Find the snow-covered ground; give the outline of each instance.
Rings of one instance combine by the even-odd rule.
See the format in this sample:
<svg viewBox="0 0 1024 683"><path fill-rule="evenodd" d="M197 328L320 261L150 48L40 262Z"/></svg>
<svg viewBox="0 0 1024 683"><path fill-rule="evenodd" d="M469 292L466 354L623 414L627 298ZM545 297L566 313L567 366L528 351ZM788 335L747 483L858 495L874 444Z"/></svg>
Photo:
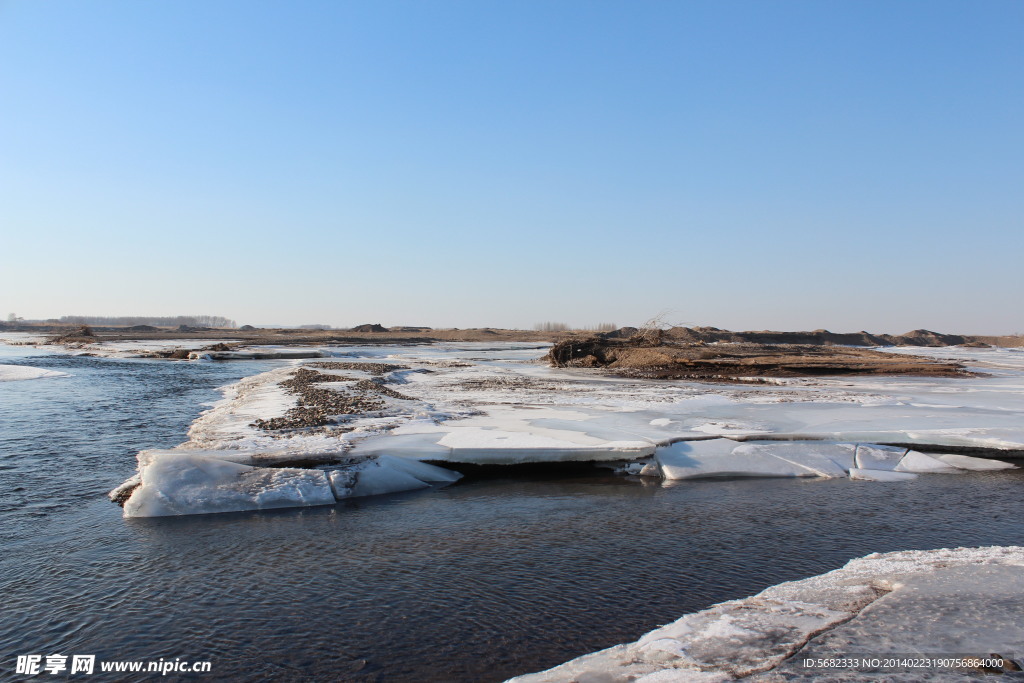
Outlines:
<svg viewBox="0 0 1024 683"><path fill-rule="evenodd" d="M749 598L721 603L645 634L637 641L589 654L544 672L516 677L514 683L619 682L654 683L679 682L710 683L746 677L759 681L822 680L939 680L966 680L983 672L954 660L965 657L1019 659L1024 655L1024 622L1019 618L1024 600L1024 547L989 547L897 552L871 555L851 561L843 568L807 579L780 584ZM849 666L851 659L879 659L878 665Z"/></svg>
<svg viewBox="0 0 1024 683"><path fill-rule="evenodd" d="M616 378L595 370L552 369L537 360L547 351L543 345L450 343L421 346L327 347L321 355L356 363L388 363L402 366L389 371L317 368L318 361L302 361L245 379L225 389L225 398L194 422L186 442L173 451L144 451L140 456L141 490L173 498L177 476L188 480L195 512L217 509L217 501L198 502L199 481L207 481L210 496L234 496L234 506L265 507L258 497L240 498L230 488L254 489L255 476L218 465L223 461L249 466L321 463L323 471L356 473L381 456L439 463L503 464L568 461L604 461L624 474L657 477L667 480L731 476L792 477L844 477L872 481L910 481L920 474L954 473L1010 466L999 462L940 452L944 448L1024 449L1024 354L1002 349L914 349L959 358L984 375L967 378L870 377L834 379L776 379L771 384L721 385ZM296 406L297 397L280 385L300 366L347 379L318 385L324 389L345 391L353 382L377 379L398 396L377 395L381 406L366 414L339 416L331 425L303 430L267 431L254 426L255 420L281 417ZM326 496L309 496L304 488L283 488L281 474L274 479L274 505L308 505L332 501ZM165 507L126 505L126 514L182 514L191 510L185 502ZM159 460L190 453L189 467L158 468ZM204 458L220 473L206 480L193 476ZM389 489L394 491L402 478L396 475ZM237 472L235 484L223 473ZM352 495L335 490L335 498ZM424 484L406 480L410 488Z"/></svg>

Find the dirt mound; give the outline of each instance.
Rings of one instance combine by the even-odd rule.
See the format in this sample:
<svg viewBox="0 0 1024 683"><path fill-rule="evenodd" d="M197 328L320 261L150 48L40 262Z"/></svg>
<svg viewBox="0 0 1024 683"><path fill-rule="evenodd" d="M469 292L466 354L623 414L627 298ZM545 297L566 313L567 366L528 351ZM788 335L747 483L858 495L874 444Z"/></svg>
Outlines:
<svg viewBox="0 0 1024 683"><path fill-rule="evenodd" d="M91 343L96 341L96 336L91 327L87 325L82 325L74 331L52 337L45 343L50 344L83 343Z"/></svg>
<svg viewBox="0 0 1024 683"><path fill-rule="evenodd" d="M876 350L819 344L761 344L748 342L680 343L675 339L656 345L639 344L640 336L630 340L612 340L595 337L563 341L552 347L547 357L552 366L607 368L625 376L664 379L685 379L701 381L750 381L760 377L798 377L863 374L942 376L966 376L970 374L959 364L882 352Z"/></svg>
<svg viewBox="0 0 1024 683"><path fill-rule="evenodd" d="M959 335L944 334L922 329L918 329L891 338L894 344L901 345L935 347L964 344L968 339Z"/></svg>
<svg viewBox="0 0 1024 683"><path fill-rule="evenodd" d="M894 343L885 335L875 335L864 331L853 333L836 333L823 329L798 332L782 332L769 330L736 332L710 327L675 327L666 331L665 336L674 340L687 343L713 343L717 342L736 343L779 344L838 345L849 346L886 346Z"/></svg>
<svg viewBox="0 0 1024 683"><path fill-rule="evenodd" d="M364 324L353 327L349 330L350 332L371 333L377 333L388 332L388 329L379 324Z"/></svg>

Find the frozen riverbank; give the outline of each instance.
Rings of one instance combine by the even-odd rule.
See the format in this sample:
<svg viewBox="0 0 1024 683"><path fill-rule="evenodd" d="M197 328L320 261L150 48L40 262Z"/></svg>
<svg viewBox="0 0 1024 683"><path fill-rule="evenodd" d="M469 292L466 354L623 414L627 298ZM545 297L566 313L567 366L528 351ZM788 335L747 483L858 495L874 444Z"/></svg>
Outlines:
<svg viewBox="0 0 1024 683"><path fill-rule="evenodd" d="M968 456L1020 457L1024 445L1024 354L1000 349L946 349L977 374L966 378L874 377L833 379L777 379L771 384L742 386L614 378L592 370L550 368L538 362L547 347L526 344L444 345L331 349L334 360L294 364L249 378L227 389L224 400L194 422L188 442L171 451L153 451L140 454L140 476L116 492L123 502L138 488L172 500L187 486L189 493L169 509L200 512L227 509L209 496L227 495L242 502L246 491L250 502L236 509L331 503L328 479L352 483L334 491L336 499L354 495L360 471L408 460L428 461L447 467L576 461L606 464L628 476L646 476L665 481L709 477L847 477L875 481L908 481L917 474L958 473L1004 465ZM250 467L317 466L326 475L293 468L271 474L221 467L222 460ZM390 475L388 490L419 487L431 482ZM155 507L126 505L129 515ZM263 490L253 482L273 479L274 486ZM310 477L318 478L316 495L309 495ZM176 458L174 467L157 466L165 458Z"/></svg>
<svg viewBox="0 0 1024 683"><path fill-rule="evenodd" d="M1019 619L1024 601L1024 547L988 547L896 552L868 555L826 574L774 586L750 598L718 604L648 633L637 641L590 654L543 672L510 679L516 683L620 682L663 683L671 681L716 682L742 678L761 681L817 680L875 680L882 673L907 675L888 680L920 680L941 673L945 678L1020 670L1020 662L1011 660L1024 652L1024 628ZM869 663L853 666L838 663L866 659Z"/></svg>

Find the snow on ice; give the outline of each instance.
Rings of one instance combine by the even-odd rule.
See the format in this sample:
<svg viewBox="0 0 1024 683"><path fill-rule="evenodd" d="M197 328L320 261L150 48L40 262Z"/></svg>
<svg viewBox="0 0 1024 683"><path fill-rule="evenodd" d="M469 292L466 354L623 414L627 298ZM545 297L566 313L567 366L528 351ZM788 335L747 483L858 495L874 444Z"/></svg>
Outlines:
<svg viewBox="0 0 1024 683"><path fill-rule="evenodd" d="M177 494L177 504L126 505L126 516L146 510L209 511L221 504L252 509L281 504L305 505L331 499L437 484L423 471L411 471L409 463L496 465L572 461L607 463L623 474L661 477L666 480L724 477L846 477L882 481L912 481L915 475L990 470L1014 465L955 453L959 448L1024 451L1024 360L1003 350L945 350L986 374L961 378L865 377L778 379L769 384L723 385L621 378L589 370L551 368L539 360L546 350L534 344L442 344L396 347L328 347L305 350L355 363L391 363L403 366L382 375L356 366L338 372L353 379L381 382L395 395L375 394L382 408L363 415L340 415L322 427L273 431L255 427L256 420L279 417L297 406L297 397L280 385L298 367L316 367L317 361L293 361L225 388L224 398L194 422L187 442L172 451L140 452L139 469L144 482L131 497ZM182 465L158 467L161 457L177 458L182 453L257 468L315 467L329 473L314 487L315 474L267 476L264 493L242 483L239 473L226 488L219 476L235 470L206 468L221 474L204 478ZM213 503L198 493L203 486L223 490L224 503ZM319 387L342 392L347 382L325 382ZM175 475L189 482L187 487L172 484ZM147 489L147 469L156 483Z"/></svg>

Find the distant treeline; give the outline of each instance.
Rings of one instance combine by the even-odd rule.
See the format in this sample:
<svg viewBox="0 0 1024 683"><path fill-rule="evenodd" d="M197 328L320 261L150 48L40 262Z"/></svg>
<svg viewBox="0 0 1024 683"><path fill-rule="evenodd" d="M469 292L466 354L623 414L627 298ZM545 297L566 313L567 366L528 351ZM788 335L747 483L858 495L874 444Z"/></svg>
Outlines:
<svg viewBox="0 0 1024 683"><path fill-rule="evenodd" d="M235 321L221 316L199 315L164 317L134 316L73 316L62 316L59 321L63 323L103 326L123 326L127 327L141 325L164 327L190 326L194 327L233 328L237 326Z"/></svg>
<svg viewBox="0 0 1024 683"><path fill-rule="evenodd" d="M538 331L547 332L554 332L567 331L571 329L575 329L587 331L602 332L613 331L619 327L614 323L599 323L595 325L586 326L579 328L572 328L567 324L563 322L544 322L535 324L534 329Z"/></svg>

